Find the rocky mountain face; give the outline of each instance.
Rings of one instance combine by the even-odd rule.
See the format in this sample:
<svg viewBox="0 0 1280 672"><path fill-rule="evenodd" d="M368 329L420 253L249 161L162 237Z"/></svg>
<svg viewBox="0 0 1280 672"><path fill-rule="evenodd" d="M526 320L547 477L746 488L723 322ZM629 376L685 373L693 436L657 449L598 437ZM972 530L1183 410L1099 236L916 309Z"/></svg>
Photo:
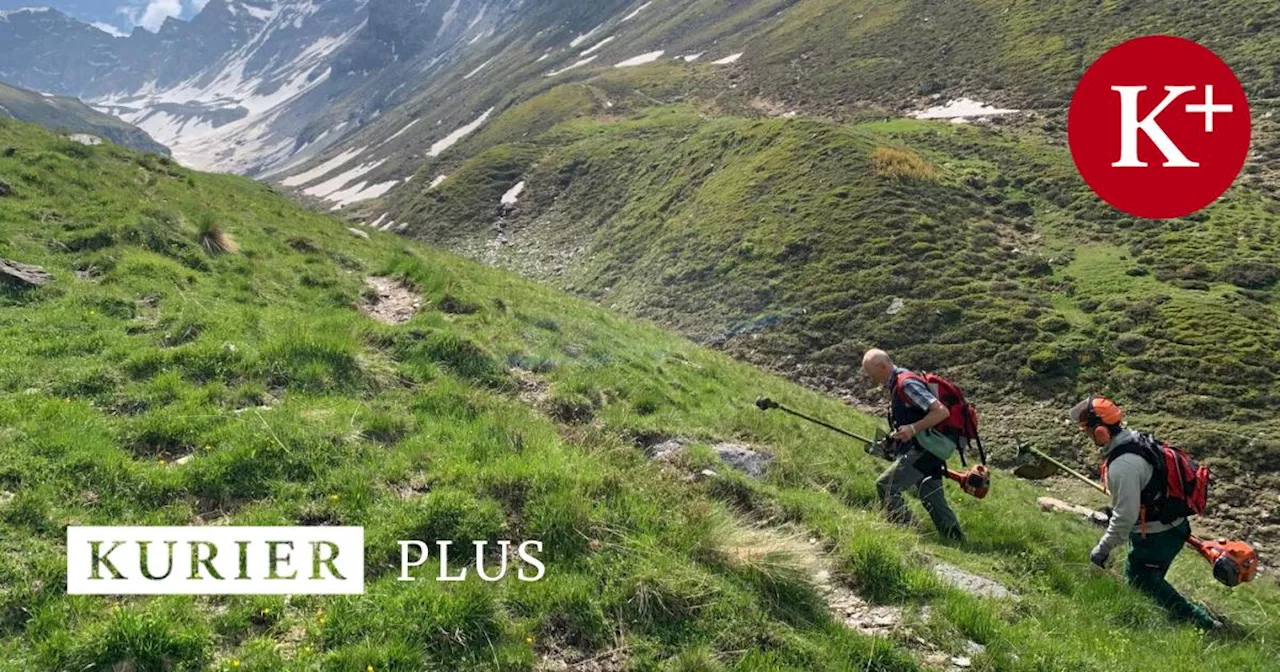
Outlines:
<svg viewBox="0 0 1280 672"><path fill-rule="evenodd" d="M152 138L145 132L110 115L98 111L73 98L57 96L26 90L0 83L0 116L7 116L24 122L37 124L56 131L78 134L87 134L139 150L167 155L170 151Z"/></svg>
<svg viewBox="0 0 1280 672"><path fill-rule="evenodd" d="M176 159L192 167L260 175L319 152L406 99L484 39L498 33L562 27L544 23L578 16L585 22L599 9L568 9L576 3L468 0L212 0L190 21L168 19L155 34L139 28L127 38L114 37L51 9L19 10L0 15L0 78L27 88L75 97L140 127L173 150Z"/></svg>

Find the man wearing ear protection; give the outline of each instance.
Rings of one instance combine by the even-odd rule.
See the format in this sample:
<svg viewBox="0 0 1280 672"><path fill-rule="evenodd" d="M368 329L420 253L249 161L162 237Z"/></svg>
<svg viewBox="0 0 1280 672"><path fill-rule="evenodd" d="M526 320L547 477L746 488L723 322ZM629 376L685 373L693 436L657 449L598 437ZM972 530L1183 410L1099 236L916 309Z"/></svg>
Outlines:
<svg viewBox="0 0 1280 672"><path fill-rule="evenodd" d="M1142 435L1123 426L1123 413L1115 403L1103 397L1091 396L1070 409L1070 417L1099 448L1104 460L1104 482L1111 499L1112 514L1105 534L1090 554L1090 562L1104 568L1113 549L1128 539L1130 547L1126 565L1126 577L1130 585L1149 595L1177 619L1192 622L1204 629L1214 629L1222 626L1206 610L1183 597L1165 578L1169 568L1191 534L1190 524L1186 518L1177 518L1168 522L1146 518L1143 506L1143 492L1148 486L1163 487L1161 483L1151 484L1156 471L1143 455L1141 445Z"/></svg>

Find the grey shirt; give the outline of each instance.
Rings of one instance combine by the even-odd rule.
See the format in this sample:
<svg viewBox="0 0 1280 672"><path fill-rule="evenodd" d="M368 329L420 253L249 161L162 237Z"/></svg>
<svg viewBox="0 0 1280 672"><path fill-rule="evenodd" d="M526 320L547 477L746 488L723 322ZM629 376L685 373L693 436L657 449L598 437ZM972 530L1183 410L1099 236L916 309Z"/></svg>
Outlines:
<svg viewBox="0 0 1280 672"><path fill-rule="evenodd" d="M1108 553L1125 542L1139 521L1142 491L1149 483L1154 474L1154 469L1141 455L1130 453L1116 458L1107 469L1106 486L1111 500L1112 514L1107 530L1098 545ZM1125 428L1101 450L1104 458L1119 446L1137 439L1137 433ZM1153 534L1163 532L1181 524L1184 519L1178 519L1167 525L1154 520L1147 520L1146 533Z"/></svg>

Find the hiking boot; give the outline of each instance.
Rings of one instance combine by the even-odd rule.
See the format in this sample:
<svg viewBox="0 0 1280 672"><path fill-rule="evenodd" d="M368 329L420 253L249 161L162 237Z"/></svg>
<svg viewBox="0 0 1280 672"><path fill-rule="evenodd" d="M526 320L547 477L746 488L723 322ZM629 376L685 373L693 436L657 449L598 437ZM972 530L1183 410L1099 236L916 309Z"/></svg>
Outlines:
<svg viewBox="0 0 1280 672"><path fill-rule="evenodd" d="M952 541L961 544L967 543L967 539L960 527L957 526L940 531L940 536L944 539Z"/></svg>

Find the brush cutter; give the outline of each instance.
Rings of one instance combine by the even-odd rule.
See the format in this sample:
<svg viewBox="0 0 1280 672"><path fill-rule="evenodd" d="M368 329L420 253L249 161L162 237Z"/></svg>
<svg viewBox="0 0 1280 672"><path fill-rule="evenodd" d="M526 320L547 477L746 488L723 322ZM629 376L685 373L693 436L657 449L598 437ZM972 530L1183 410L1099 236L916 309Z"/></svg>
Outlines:
<svg viewBox="0 0 1280 672"><path fill-rule="evenodd" d="M1188 539L1187 544L1195 550L1211 564L1214 578L1230 588L1252 580L1258 568L1259 561L1255 549L1244 541L1214 540L1203 540L1193 535Z"/></svg>
<svg viewBox="0 0 1280 672"><path fill-rule="evenodd" d="M754 404L761 410L777 409L794 416L823 427L863 443L868 454L890 460L894 459L891 441L882 429L877 429L875 438L870 438L853 433L784 406L768 398L759 398ZM985 498L990 488L990 474L985 465L977 465L965 471L959 472L944 467L945 476L950 480L957 482L965 493L979 499Z"/></svg>
<svg viewBox="0 0 1280 672"><path fill-rule="evenodd" d="M1255 549L1246 542L1221 539L1215 540L1205 540L1193 535L1185 542L1211 564L1214 578L1224 585L1231 587L1250 581L1254 578L1259 565L1258 556ZM1107 493L1106 488L1099 483L1025 443L1018 442L1017 449L1018 456L1035 455L1045 462L1055 466L1103 493ZM1024 475L1015 470L1015 474Z"/></svg>

